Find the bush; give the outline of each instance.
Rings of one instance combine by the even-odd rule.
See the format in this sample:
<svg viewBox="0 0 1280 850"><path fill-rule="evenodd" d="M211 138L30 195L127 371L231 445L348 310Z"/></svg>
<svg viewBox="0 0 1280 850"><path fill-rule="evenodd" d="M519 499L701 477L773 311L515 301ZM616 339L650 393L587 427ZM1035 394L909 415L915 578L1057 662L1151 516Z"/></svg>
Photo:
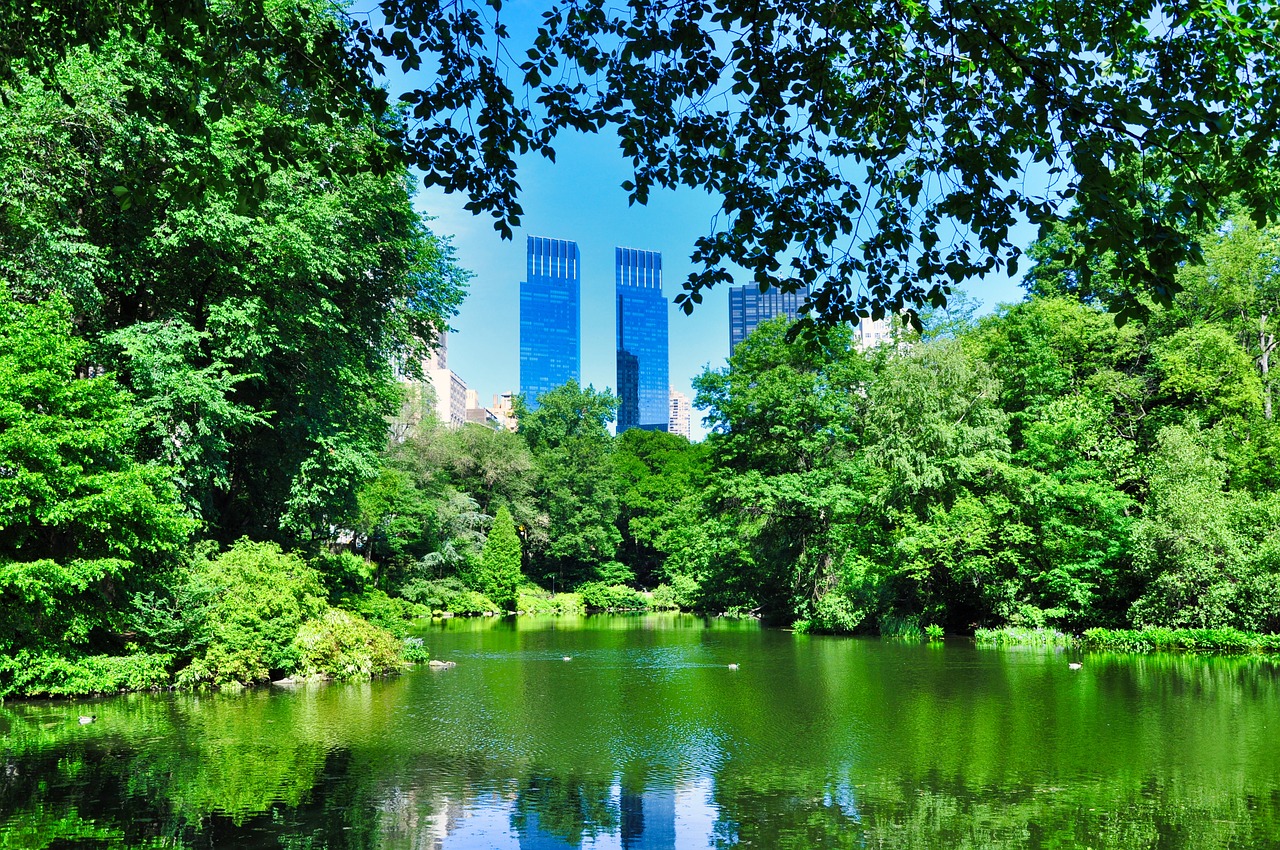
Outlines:
<svg viewBox="0 0 1280 850"><path fill-rule="evenodd" d="M192 663L178 674L180 684L250 684L297 670L299 663L295 639L304 622L322 616L327 608L319 575L298 556L284 553L274 544L242 541L215 559L197 561L190 569L179 596L191 601Z"/></svg>
<svg viewBox="0 0 1280 850"><path fill-rule="evenodd" d="M938 624L930 624L925 627L924 632L925 636L928 641L941 641L944 637L944 630L942 626Z"/></svg>
<svg viewBox="0 0 1280 850"><path fill-rule="evenodd" d="M814 606L813 612L802 631L849 634L856 631L865 619L865 612L856 606L851 598L837 590L832 590L823 595Z"/></svg>
<svg viewBox="0 0 1280 850"><path fill-rule="evenodd" d="M407 599L419 605L429 613L446 612L461 615L474 615L498 612L499 608L494 602L484 595L468 588L456 577L432 581L424 580L416 580L403 586L400 592Z"/></svg>
<svg viewBox="0 0 1280 850"><path fill-rule="evenodd" d="M1141 652L1175 650L1213 652L1280 651L1280 635L1260 634L1240 631L1232 628L1186 629L1153 628L1134 630L1096 628L1085 631L1080 642L1089 647Z"/></svg>
<svg viewBox="0 0 1280 850"><path fill-rule="evenodd" d="M589 582L578 587L577 591L581 598L586 609L607 610L649 610L649 599L641 592L623 585L607 585L602 582Z"/></svg>
<svg viewBox="0 0 1280 850"><path fill-rule="evenodd" d="M408 634L410 624L415 620L431 616L431 608L406 599L392 597L379 590L371 590L357 596L347 596L340 601L339 606L343 609L360 615L370 622L398 637L403 637Z"/></svg>
<svg viewBox="0 0 1280 850"><path fill-rule="evenodd" d="M293 643L298 660L297 676L304 678L329 678L347 680L362 680L398 672L402 665L404 645L389 632L341 609L329 609L320 617L302 624Z"/></svg>
<svg viewBox="0 0 1280 850"><path fill-rule="evenodd" d="M430 658L430 654L421 638L413 637L408 637L403 639L402 656L406 662L413 664L426 663Z"/></svg>
<svg viewBox="0 0 1280 850"><path fill-rule="evenodd" d="M676 594L674 590L670 585L664 584L660 584L653 591L650 598L650 607L654 610L678 610L680 606L676 600Z"/></svg>
<svg viewBox="0 0 1280 850"><path fill-rule="evenodd" d="M350 552L324 553L312 559L309 563L319 574L323 583L328 590L330 603L336 605L345 597L362 595L372 583L375 568L374 564Z"/></svg>
<svg viewBox="0 0 1280 850"><path fill-rule="evenodd" d="M568 593L552 594L536 586L526 586L519 591L516 609L521 613L533 615L565 615L580 614L584 612L584 605L580 594Z"/></svg>
<svg viewBox="0 0 1280 850"><path fill-rule="evenodd" d="M1057 646L1068 647L1073 646L1078 642L1075 637L1056 630L1039 628L1034 629L1007 627L996 629L976 629L975 640L978 644L1002 646Z"/></svg>
<svg viewBox="0 0 1280 850"><path fill-rule="evenodd" d="M138 654L127 656L89 656L69 658L51 653L36 654L23 651L14 656L0 656L0 697L12 695L33 696L71 696L161 689L171 684L169 667L173 660L172 656L164 654Z"/></svg>

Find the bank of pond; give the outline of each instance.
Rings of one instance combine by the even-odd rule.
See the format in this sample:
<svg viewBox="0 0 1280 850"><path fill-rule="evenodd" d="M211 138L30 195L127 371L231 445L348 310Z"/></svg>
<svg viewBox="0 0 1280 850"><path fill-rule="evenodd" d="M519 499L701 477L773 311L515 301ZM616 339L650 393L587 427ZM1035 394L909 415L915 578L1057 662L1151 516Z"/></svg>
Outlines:
<svg viewBox="0 0 1280 850"><path fill-rule="evenodd" d="M914 641L798 634L743 620L654 614L452 619L418 622L412 633L453 668L417 667L396 678L245 690L136 694L80 701L25 700L0 706L0 846L193 847L683 848L688 847L1266 847L1280 843L1280 662L1268 655L1133 654L1053 645L994 646L965 639Z"/></svg>

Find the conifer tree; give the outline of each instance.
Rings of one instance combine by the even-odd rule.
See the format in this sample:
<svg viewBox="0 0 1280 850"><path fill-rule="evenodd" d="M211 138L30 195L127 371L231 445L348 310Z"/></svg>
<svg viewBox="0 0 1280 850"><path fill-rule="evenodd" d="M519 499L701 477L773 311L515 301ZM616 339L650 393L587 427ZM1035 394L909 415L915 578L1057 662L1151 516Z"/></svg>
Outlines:
<svg viewBox="0 0 1280 850"><path fill-rule="evenodd" d="M479 574L479 589L488 596L504 610L515 610L518 588L521 578L521 545L511 513L505 505L498 509L483 549Z"/></svg>

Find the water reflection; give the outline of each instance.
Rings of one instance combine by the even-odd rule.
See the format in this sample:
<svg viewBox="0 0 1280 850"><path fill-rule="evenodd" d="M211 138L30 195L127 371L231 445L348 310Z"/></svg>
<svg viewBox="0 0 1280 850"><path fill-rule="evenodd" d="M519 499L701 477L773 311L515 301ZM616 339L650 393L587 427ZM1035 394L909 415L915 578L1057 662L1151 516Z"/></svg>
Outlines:
<svg viewBox="0 0 1280 850"><path fill-rule="evenodd" d="M0 847L168 847L613 848L639 850L698 847L1187 847L1280 847L1280 670L1267 658L1088 655L1078 672L1051 651L980 650L960 641L943 647L795 636L742 625L669 617L457 623L428 634L435 655L460 662L446 674L421 670L389 682L230 694L139 696L92 702L98 723L80 726L86 703L23 703L0 707Z"/></svg>

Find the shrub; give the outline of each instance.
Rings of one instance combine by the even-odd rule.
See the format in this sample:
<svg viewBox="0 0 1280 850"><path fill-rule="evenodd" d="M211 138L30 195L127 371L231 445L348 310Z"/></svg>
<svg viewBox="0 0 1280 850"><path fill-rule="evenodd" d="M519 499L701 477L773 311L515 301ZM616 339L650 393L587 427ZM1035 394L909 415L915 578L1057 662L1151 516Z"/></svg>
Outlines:
<svg viewBox="0 0 1280 850"><path fill-rule="evenodd" d="M312 559L309 564L316 570L329 593L328 597L331 603L336 605L345 597L362 595L371 584L375 568L374 564L350 552L324 553Z"/></svg>
<svg viewBox="0 0 1280 850"><path fill-rule="evenodd" d="M404 646L389 632L341 609L329 609L321 617L310 620L301 626L293 643L298 660L297 675L305 678L364 679L396 672L401 668Z"/></svg>
<svg viewBox="0 0 1280 850"><path fill-rule="evenodd" d="M403 639L402 656L406 662L413 664L424 663L430 660L430 654L421 638L415 637L407 637Z"/></svg>
<svg viewBox="0 0 1280 850"><path fill-rule="evenodd" d="M975 640L978 644L1002 646L1073 646L1078 642L1075 637L1056 630L1039 628L1034 629L1010 627L995 629L976 629Z"/></svg>
<svg viewBox="0 0 1280 850"><path fill-rule="evenodd" d="M466 590L450 599L446 610L451 613L464 616L486 614L499 612L499 608L496 603L484 595L476 591Z"/></svg>
<svg viewBox="0 0 1280 850"><path fill-rule="evenodd" d="M431 616L431 608L406 599L392 597L379 590L369 590L362 594L343 598L339 604L342 609L359 614L370 622L398 637L404 637L408 632L410 625L414 620Z"/></svg>
<svg viewBox="0 0 1280 850"><path fill-rule="evenodd" d="M941 641L944 637L944 630L942 626L938 624L930 624L925 627L924 632L925 636L928 641Z"/></svg>
<svg viewBox="0 0 1280 850"><path fill-rule="evenodd" d="M607 585L602 582L589 582L578 587L577 591L586 609L607 610L648 610L649 600L643 593L623 585Z"/></svg>
<svg viewBox="0 0 1280 850"><path fill-rule="evenodd" d="M580 614L584 612L582 597L576 593L568 593L552 594L536 586L527 586L518 593L517 610L522 613L533 615L565 615Z"/></svg>
<svg viewBox="0 0 1280 850"><path fill-rule="evenodd" d="M856 606L851 598L837 590L832 590L823 595L814 606L813 612L807 623L806 631L833 633L851 633L857 630L865 618L865 612Z"/></svg>
<svg viewBox="0 0 1280 850"><path fill-rule="evenodd" d="M472 615L498 612L498 606L486 596L468 588L456 577L432 581L416 580L403 586L400 592L407 599L419 605L428 613L445 612L461 615Z"/></svg>
<svg viewBox="0 0 1280 850"><path fill-rule="evenodd" d="M241 541L227 552L211 560L197 561L190 569L180 595L194 605L191 617L193 660L178 676L180 684L249 684L296 670L299 662L294 640L303 622L323 615L327 607L318 574L296 555L283 553L276 544Z"/></svg>
<svg viewBox="0 0 1280 850"><path fill-rule="evenodd" d="M1184 629L1152 628L1134 630L1097 628L1088 630L1083 634L1082 643L1086 646L1139 652L1176 650L1218 652L1280 651L1280 636L1251 633L1229 628Z"/></svg>
<svg viewBox="0 0 1280 850"><path fill-rule="evenodd" d="M0 656L0 697L16 694L27 696L70 696L127 691L154 690L168 686L171 681L168 669L174 658L166 654L136 654L128 656L105 656L64 657L53 653L32 653L23 651L13 656Z"/></svg>
<svg viewBox="0 0 1280 850"><path fill-rule="evenodd" d="M674 590L670 585L664 584L660 584L653 591L650 598L650 607L654 610L676 610L680 607L676 599L676 595Z"/></svg>

